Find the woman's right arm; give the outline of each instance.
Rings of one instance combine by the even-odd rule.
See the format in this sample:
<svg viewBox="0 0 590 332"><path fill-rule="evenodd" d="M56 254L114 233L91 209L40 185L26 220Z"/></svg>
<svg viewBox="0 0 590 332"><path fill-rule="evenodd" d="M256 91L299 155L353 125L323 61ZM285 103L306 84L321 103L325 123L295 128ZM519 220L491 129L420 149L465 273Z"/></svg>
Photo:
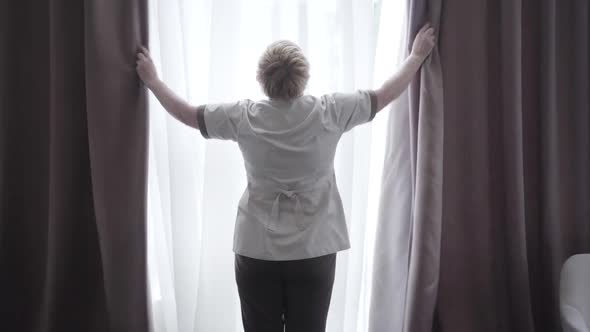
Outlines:
<svg viewBox="0 0 590 332"><path fill-rule="evenodd" d="M168 113L178 120L189 126L199 129L198 118L196 112L197 108L188 104L188 103L178 96L162 81L158 77L156 69L148 51L144 46L137 56L137 70L138 74L144 83L153 93Z"/></svg>
<svg viewBox="0 0 590 332"><path fill-rule="evenodd" d="M419 31L414 41L411 54L406 59L399 70L378 89L375 91L377 98L377 112L378 112L402 94L406 89L415 76L424 61L431 52L435 45L434 29L427 24Z"/></svg>

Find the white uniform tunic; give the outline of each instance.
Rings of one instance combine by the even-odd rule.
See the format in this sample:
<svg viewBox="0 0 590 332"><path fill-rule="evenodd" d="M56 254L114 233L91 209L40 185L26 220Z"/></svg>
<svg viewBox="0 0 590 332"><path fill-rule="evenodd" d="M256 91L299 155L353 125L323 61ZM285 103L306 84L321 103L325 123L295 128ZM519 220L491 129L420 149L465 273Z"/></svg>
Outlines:
<svg viewBox="0 0 590 332"><path fill-rule="evenodd" d="M350 94L335 93L319 97L303 96L289 102L274 100L256 101L246 100L235 103L201 105L197 111L201 133L204 137L237 141L243 155L248 183L239 205L235 227L233 251L238 254L253 258L268 260L293 260L311 258L351 248L342 203L336 183L333 165L337 144L343 133L358 125L372 120L376 112L376 97L373 91L358 91Z"/></svg>

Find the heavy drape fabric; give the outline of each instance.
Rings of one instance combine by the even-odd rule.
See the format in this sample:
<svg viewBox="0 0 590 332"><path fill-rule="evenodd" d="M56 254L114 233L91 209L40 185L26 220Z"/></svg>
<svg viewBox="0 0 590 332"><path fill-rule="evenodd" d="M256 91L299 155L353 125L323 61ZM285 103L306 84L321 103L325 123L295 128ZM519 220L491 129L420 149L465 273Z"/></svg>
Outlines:
<svg viewBox="0 0 590 332"><path fill-rule="evenodd" d="M120 1L3 1L0 5L0 292L0 331L148 331L147 309L145 215L147 158L147 101L145 89L140 86L135 71L135 53L139 45L147 42L147 4L144 0Z"/></svg>
<svg viewBox="0 0 590 332"><path fill-rule="evenodd" d="M443 83L439 51L436 47L406 92L392 104L389 125L376 243L371 310L369 325L370 331L396 330L401 331L426 331L431 325L436 302L438 278L442 206L444 124L443 119ZM428 21L439 31L439 15L442 3L435 1L429 6L425 1L409 1L406 46L403 50L404 57L408 55L417 31Z"/></svg>
<svg viewBox="0 0 590 332"><path fill-rule="evenodd" d="M405 140L391 141L386 162L395 165L395 152L411 154L412 164L392 170L391 176L385 175L377 252L383 253L376 259L374 276L383 271L392 275L389 282L381 280L378 297L373 297L371 321L372 331L382 331L385 327L407 331L561 331L557 297L561 264L572 254L590 252L590 24L590 9L588 1L524 0L443 1L410 1L410 31L428 19L440 28L438 51L442 73L442 86L436 73L436 56L426 63L418 80L412 86L406 103L397 103L398 111L408 114L409 129ZM397 199L411 201L406 214L389 211L386 205ZM403 235L410 236L404 243L408 249L394 242ZM412 187L395 176L411 176ZM432 141L444 127L440 142Z"/></svg>

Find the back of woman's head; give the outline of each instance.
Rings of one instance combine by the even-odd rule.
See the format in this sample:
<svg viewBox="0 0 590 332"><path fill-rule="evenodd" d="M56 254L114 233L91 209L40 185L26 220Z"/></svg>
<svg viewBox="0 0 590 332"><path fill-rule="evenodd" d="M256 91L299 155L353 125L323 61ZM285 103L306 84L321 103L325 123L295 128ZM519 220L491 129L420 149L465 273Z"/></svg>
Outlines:
<svg viewBox="0 0 590 332"><path fill-rule="evenodd" d="M309 64L301 49L295 43L285 40L280 40L269 45L261 57L259 61L257 73L257 79L266 95L272 99L290 100L303 95L309 76Z"/></svg>

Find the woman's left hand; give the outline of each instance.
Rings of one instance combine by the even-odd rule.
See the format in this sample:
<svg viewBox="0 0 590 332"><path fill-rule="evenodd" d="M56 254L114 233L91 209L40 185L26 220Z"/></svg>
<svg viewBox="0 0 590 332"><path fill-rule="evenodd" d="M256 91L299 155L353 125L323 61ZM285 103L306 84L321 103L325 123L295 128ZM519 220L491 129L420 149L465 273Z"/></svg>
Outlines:
<svg viewBox="0 0 590 332"><path fill-rule="evenodd" d="M426 23L417 34L414 41L411 54L416 56L424 60L432 51L436 44L436 40L434 28L428 23Z"/></svg>
<svg viewBox="0 0 590 332"><path fill-rule="evenodd" d="M156 82L159 80L156 68L152 60L148 50L143 45L137 55L136 65L136 69L139 76L146 86L149 88Z"/></svg>

